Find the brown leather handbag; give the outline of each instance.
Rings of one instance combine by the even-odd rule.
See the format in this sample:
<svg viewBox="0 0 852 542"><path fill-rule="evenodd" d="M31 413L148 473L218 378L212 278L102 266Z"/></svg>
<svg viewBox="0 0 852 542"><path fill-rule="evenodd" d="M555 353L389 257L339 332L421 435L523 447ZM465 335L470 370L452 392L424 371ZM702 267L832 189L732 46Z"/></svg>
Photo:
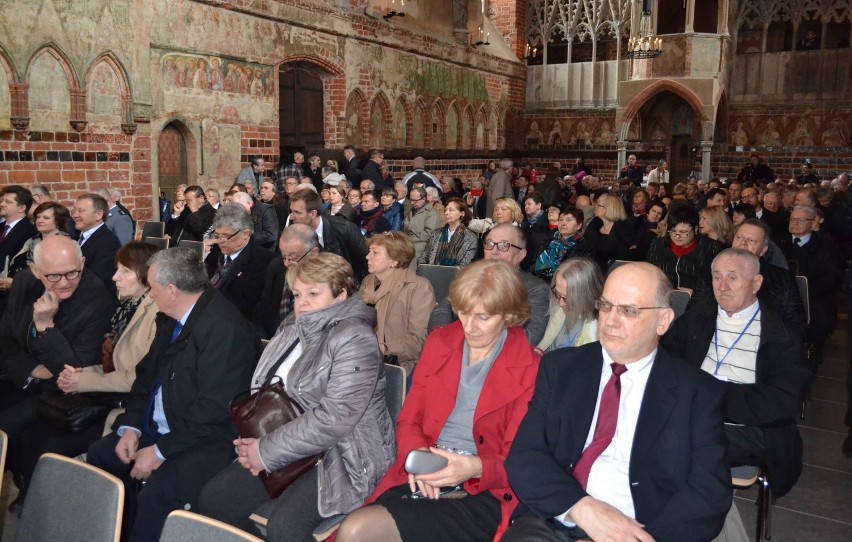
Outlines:
<svg viewBox="0 0 852 542"><path fill-rule="evenodd" d="M274 374L290 354L298 343L298 338L269 371L267 378L262 386L241 392L230 401L230 416L239 436L246 438L259 438L294 420L304 413L300 405L287 394L283 380ZM272 473L264 471L260 473L260 478L269 496L274 499L281 495L285 489L303 474L315 466L321 457L321 453L295 461Z"/></svg>

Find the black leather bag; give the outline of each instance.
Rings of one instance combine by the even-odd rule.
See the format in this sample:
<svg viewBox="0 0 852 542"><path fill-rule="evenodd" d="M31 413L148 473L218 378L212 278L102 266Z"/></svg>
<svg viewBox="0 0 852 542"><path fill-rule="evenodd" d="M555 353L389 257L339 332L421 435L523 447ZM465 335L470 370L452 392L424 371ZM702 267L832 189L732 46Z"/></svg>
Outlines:
<svg viewBox="0 0 852 542"><path fill-rule="evenodd" d="M70 394L58 393L44 393L39 397L40 401L37 411L38 416L44 421L55 428L72 432L80 432L99 422L103 422L112 408L118 408L123 406L124 394L91 392L87 393Z"/></svg>
<svg viewBox="0 0 852 542"><path fill-rule="evenodd" d="M249 438L259 438L292 421L304 413L300 405L287 394L284 384L280 377L273 376L279 367L296 346L295 342L269 372L270 376L262 386L242 392L233 398L230 404L230 417L240 437ZM318 454L291 463L279 470L271 473L264 471L259 476L270 498L277 498L293 482L316 465L322 454Z"/></svg>

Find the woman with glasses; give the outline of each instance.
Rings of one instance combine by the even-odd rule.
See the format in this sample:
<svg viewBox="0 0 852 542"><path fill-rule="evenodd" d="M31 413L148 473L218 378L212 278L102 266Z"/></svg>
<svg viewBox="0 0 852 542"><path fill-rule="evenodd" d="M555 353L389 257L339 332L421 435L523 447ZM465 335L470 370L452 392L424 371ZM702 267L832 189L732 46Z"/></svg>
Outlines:
<svg viewBox="0 0 852 542"><path fill-rule="evenodd" d="M449 299L460 320L433 332L427 340L397 424L397 449L396 460L369 499L371 505L348 515L336 535L339 542L386 540L423 540L488 541L498 538L508 526L511 515L518 502L509 484L503 463L532 394L540 357L529 344L521 326L531 316L527 290L517 270L505 262L491 259L476 262L460 271L450 288ZM447 461L446 466L423 474L408 473L405 467L408 454L416 450L427 453L426 457Z"/></svg>
<svg viewBox="0 0 852 542"><path fill-rule="evenodd" d="M478 240L477 235L467 228L472 218L471 212L466 204L459 198L452 198L447 201L444 211L445 226L435 231L427 242L425 248L418 261L419 264L426 264L463 267L472 263L478 248Z"/></svg>
<svg viewBox="0 0 852 542"><path fill-rule="evenodd" d="M604 194L597 198L593 216L586 229L585 236L587 241L594 249L594 258L603 271L606 271L613 260L629 260L633 258L630 248L633 244L634 234L632 223L627 221L627 215L624 205L618 197L610 194Z"/></svg>
<svg viewBox="0 0 852 542"><path fill-rule="evenodd" d="M714 257L724 248L721 244L707 237L697 235L698 214L688 202L672 204L668 218L668 236L654 240L651 244L645 260L660 268L668 277L674 288L686 291L691 294L700 281L711 281L710 266Z"/></svg>
<svg viewBox="0 0 852 542"><path fill-rule="evenodd" d="M408 235L402 232L387 232L367 239L369 249L367 260L369 274L363 281L360 289L361 297L366 304L375 308L377 315L376 334L378 338L380 350L387 360L403 367L408 373L412 372L426 340L428 320L436 303L432 286L427 279L418 276L409 267L415 252L414 246Z"/></svg>
<svg viewBox="0 0 852 542"><path fill-rule="evenodd" d="M604 276L598 265L592 259L579 257L566 260L558 268L553 276L551 291L551 303L548 324L544 336L537 347L547 352L559 348L581 346L598 340L597 327L597 310L594 303L600 296L603 288Z"/></svg>
<svg viewBox="0 0 852 542"><path fill-rule="evenodd" d="M81 398L90 393L113 393L116 404L121 400L121 394L128 394L136 376L136 366L148 352L156 331L155 319L158 309L149 293L150 289L147 281L148 261L157 251L157 247L138 241L133 241L123 246L116 255L117 272L112 276L121 302L112 317L102 345L102 364L78 368L67 365L57 378L48 383L57 393L80 394ZM21 437L20 474L24 482L18 497L10 507L13 511L23 503L28 485L38 460L43 453L51 452L73 457L82 453L103 434L104 422L109 412L105 410L92 424L76 432L55 427L40 417L26 428ZM79 271L64 275L67 280L75 280L79 275ZM52 276L46 278L52 281Z"/></svg>

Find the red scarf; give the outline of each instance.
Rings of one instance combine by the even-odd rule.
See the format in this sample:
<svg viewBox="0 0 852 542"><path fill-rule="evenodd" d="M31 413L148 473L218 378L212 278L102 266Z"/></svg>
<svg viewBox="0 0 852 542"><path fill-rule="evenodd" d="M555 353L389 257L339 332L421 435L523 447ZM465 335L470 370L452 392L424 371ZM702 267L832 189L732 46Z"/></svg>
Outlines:
<svg viewBox="0 0 852 542"><path fill-rule="evenodd" d="M697 246L698 242L697 235L691 244L686 247L680 247L670 240L670 248L674 255L678 257L682 257L692 252Z"/></svg>

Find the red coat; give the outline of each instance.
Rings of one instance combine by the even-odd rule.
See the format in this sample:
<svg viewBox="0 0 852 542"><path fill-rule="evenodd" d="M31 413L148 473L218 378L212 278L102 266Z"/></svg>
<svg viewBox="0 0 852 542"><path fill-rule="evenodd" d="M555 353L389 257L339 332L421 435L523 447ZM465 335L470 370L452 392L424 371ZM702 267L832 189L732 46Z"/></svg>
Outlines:
<svg viewBox="0 0 852 542"><path fill-rule="evenodd" d="M518 502L509 484L504 463L520 423L526 413L533 392L541 354L530 346L521 327L510 328L504 345L485 380L474 415L473 432L477 453L482 463L482 477L464 482L464 488L470 495L489 490L501 503L502 520L494 540L499 539L508 527L510 517ZM428 337L415 371L412 387L406 398L398 420L396 435L397 445L397 458L367 502L373 502L388 489L406 483L408 478L404 468L405 459L411 450L434 446L455 404L460 377L464 337L462 325L458 321L432 332Z"/></svg>

